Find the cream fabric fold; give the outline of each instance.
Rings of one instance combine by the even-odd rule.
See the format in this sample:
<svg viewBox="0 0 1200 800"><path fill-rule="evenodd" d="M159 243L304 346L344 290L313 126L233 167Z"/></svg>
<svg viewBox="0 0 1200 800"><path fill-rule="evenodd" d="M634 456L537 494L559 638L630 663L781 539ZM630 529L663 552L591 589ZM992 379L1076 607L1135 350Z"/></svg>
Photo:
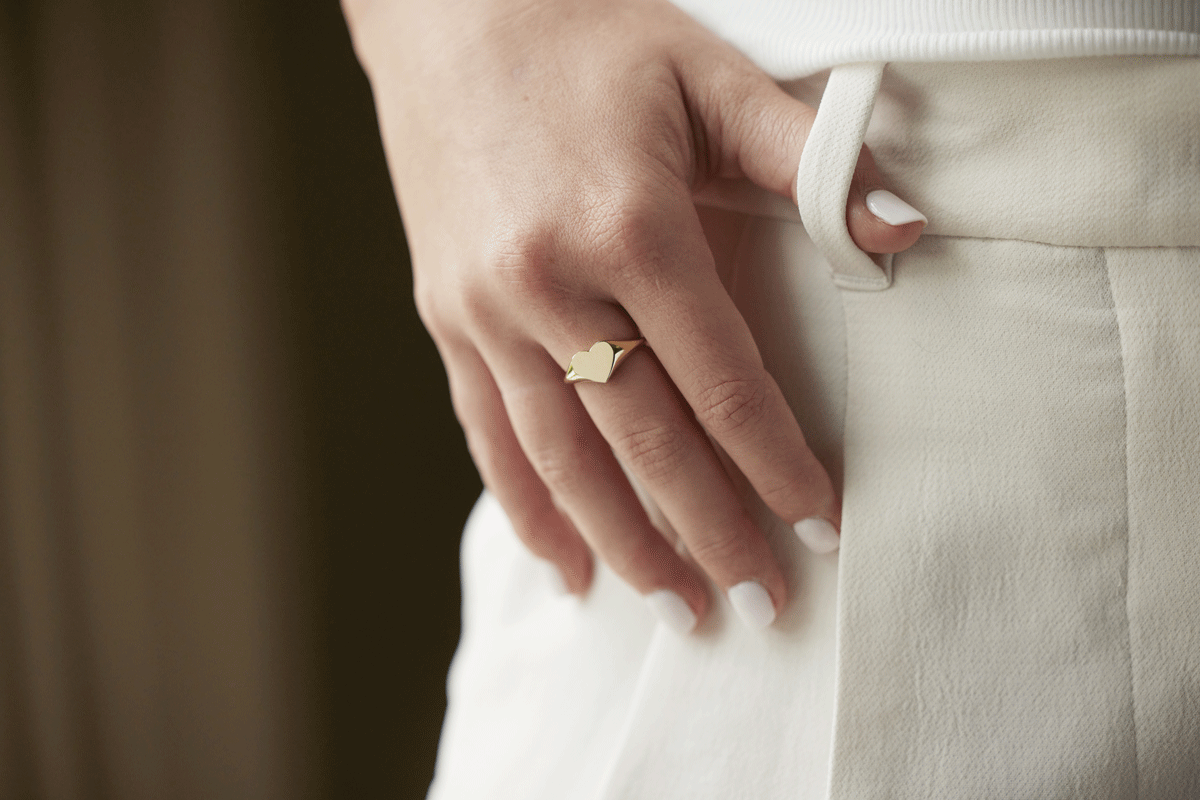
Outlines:
<svg viewBox="0 0 1200 800"><path fill-rule="evenodd" d="M1197 102L1200 58L1143 57L1001 62L988 64L889 64L866 137L889 188L929 216L928 235L1012 239L1072 246L1105 247L1200 246L1200 196L1194 181L1200 174L1200 148L1195 145L1200 124Z"/></svg>
<svg viewBox="0 0 1200 800"><path fill-rule="evenodd" d="M1196 718L1200 692L1200 649L1197 645L1197 629L1200 625L1200 339L1200 250L1121 249L1105 251L1122 340L1122 357L1126 367L1126 444L1129 536L1127 610L1131 633L1132 681L1139 761L1137 797L1147 800L1200 796L1200 723Z"/></svg>
<svg viewBox="0 0 1200 800"><path fill-rule="evenodd" d="M885 294L845 293L849 356L845 491L839 596L838 697L832 798L1047 797L1129 798L1136 792L1135 732L1125 594L1128 550L1124 387L1121 342L1103 251L1016 242L930 237L896 259L896 280Z"/></svg>

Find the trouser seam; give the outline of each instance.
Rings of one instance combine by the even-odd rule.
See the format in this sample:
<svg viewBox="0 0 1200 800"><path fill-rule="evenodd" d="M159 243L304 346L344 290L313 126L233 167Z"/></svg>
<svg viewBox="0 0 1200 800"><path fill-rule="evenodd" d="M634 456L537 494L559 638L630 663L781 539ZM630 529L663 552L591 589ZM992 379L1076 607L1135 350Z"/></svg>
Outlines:
<svg viewBox="0 0 1200 800"><path fill-rule="evenodd" d="M1133 736L1133 770L1134 800L1140 797L1140 753L1138 729L1138 711L1130 598L1130 585L1133 548L1132 543L1132 524L1130 480L1130 429L1129 406L1130 384L1126 358L1125 337L1113 290L1112 274L1107 249L1102 247L1099 252L1105 271L1117 334L1123 386L1122 398L1125 505L1125 555L1123 581L1129 684L1130 710L1131 718L1130 723Z"/></svg>

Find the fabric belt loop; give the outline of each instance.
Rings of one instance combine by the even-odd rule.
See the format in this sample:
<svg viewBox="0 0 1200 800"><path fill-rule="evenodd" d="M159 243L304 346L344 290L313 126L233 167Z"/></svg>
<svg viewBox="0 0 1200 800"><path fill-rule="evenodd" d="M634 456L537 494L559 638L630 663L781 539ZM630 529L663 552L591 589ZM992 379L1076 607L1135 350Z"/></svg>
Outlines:
<svg viewBox="0 0 1200 800"><path fill-rule="evenodd" d="M808 235L832 266L834 282L841 288L870 291L884 290L890 286L892 274L892 255L879 256L879 263L856 246L850 236L846 225L846 204L856 165L881 81L884 62L839 65L832 69L799 164L796 187L797 206Z"/></svg>

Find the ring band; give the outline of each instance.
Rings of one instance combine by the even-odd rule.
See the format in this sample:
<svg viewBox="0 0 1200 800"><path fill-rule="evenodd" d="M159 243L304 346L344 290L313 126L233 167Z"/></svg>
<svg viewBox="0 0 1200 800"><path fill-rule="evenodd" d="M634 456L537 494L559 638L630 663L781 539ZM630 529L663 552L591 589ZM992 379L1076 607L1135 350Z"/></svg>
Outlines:
<svg viewBox="0 0 1200 800"><path fill-rule="evenodd" d="M644 339L618 341L598 341L585 351L579 351L572 356L564 381L570 383L585 381L606 383L626 355L645 343Z"/></svg>

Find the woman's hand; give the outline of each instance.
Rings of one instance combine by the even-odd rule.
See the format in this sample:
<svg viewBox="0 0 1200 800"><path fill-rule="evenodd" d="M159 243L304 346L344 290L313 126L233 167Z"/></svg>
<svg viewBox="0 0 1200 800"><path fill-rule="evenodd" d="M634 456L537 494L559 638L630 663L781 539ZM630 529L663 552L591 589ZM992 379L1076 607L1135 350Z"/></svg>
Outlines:
<svg viewBox="0 0 1200 800"><path fill-rule="evenodd" d="M814 111L790 98L750 62L664 0L345 0L360 59L372 80L384 141L413 256L417 306L445 361L456 411L481 474L531 551L557 564L570 591L581 593L590 585L593 550L677 629L690 629L707 611L706 572L749 624L767 625L787 600L788 586L770 548L741 503L706 434L718 441L776 515L832 540L841 510L827 474L811 452L775 381L767 374L749 330L719 280L693 204L693 193L714 179L746 179L788 198ZM881 183L865 150L847 208L851 235L866 252L895 252L910 246L920 234L921 222L892 227L868 212L863 197ZM639 338L651 345L631 353L609 384L565 384L562 377L572 354L598 341ZM687 563L649 521L617 459L638 477L696 561Z"/></svg>

